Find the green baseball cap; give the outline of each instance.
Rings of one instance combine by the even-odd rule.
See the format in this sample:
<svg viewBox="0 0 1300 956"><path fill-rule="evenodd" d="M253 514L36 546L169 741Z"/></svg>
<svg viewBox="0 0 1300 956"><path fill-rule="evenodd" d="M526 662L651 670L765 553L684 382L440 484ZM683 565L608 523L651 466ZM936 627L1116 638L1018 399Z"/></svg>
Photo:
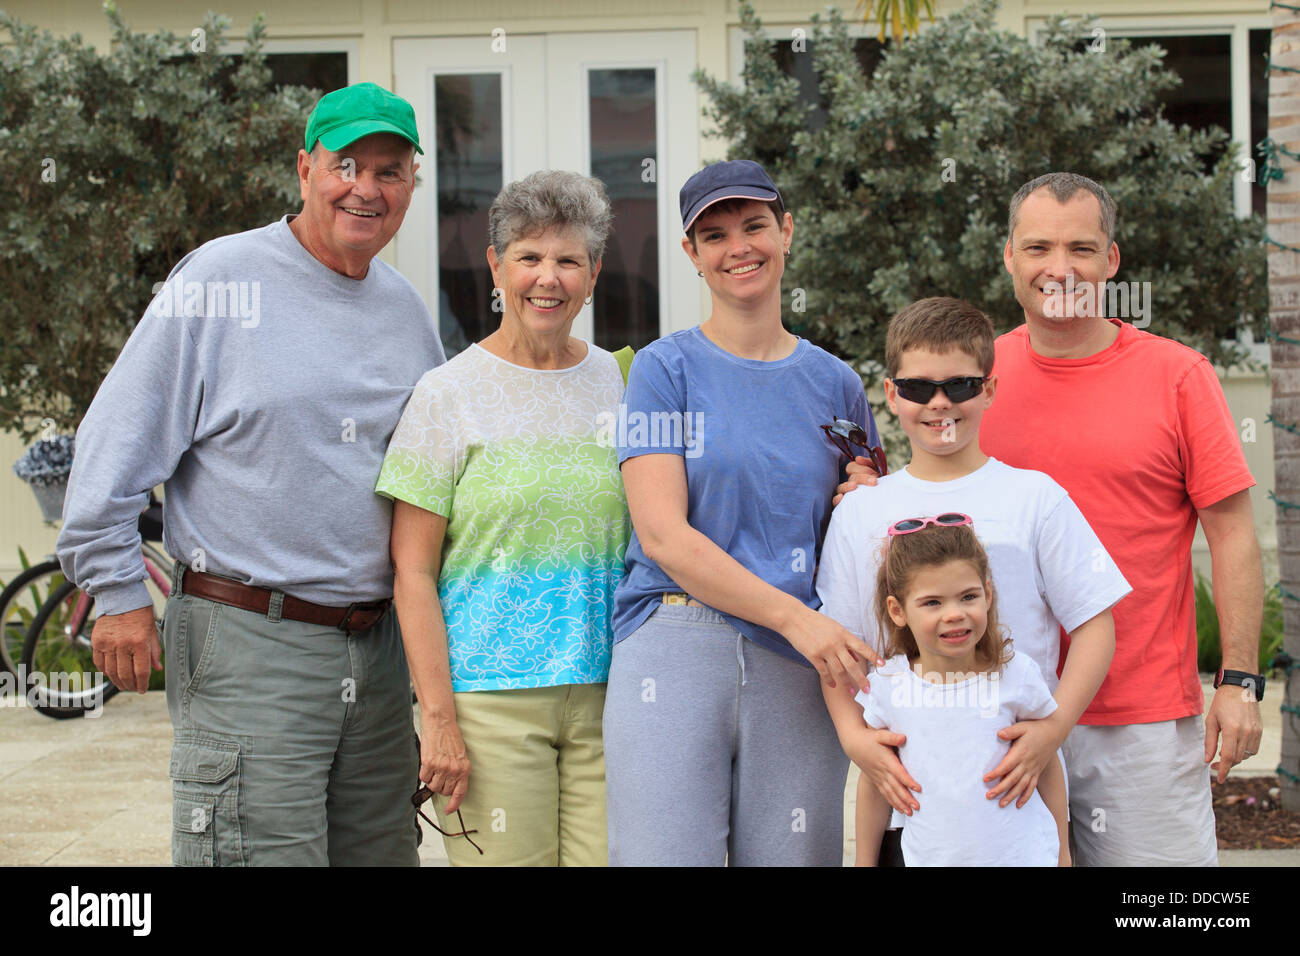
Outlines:
<svg viewBox="0 0 1300 956"><path fill-rule="evenodd" d="M331 91L318 101L307 123L305 134L305 148L309 153L318 140L330 151L339 151L364 136L385 132L400 136L411 142L419 153L423 154L418 138L415 113L409 102L374 83L366 82Z"/></svg>

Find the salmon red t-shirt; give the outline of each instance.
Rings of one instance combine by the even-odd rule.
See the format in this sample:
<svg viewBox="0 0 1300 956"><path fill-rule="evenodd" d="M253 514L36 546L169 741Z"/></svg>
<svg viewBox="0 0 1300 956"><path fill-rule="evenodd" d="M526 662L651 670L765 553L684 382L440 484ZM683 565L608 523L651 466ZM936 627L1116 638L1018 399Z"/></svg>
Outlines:
<svg viewBox="0 0 1300 956"><path fill-rule="evenodd" d="M1193 349L1112 319L1120 334L1108 348L1087 358L1048 358L1033 352L1025 324L997 339L995 369L1000 381L994 402L983 417L980 435L982 451L1014 467L1041 470L1066 489L1134 590L1113 608L1117 649L1105 681L1079 723L1110 726L1171 720L1203 712L1203 697L1198 675L1191 550L1199 510L1254 485L1220 382L1209 360ZM1063 635L1062 660L1069 640Z"/></svg>

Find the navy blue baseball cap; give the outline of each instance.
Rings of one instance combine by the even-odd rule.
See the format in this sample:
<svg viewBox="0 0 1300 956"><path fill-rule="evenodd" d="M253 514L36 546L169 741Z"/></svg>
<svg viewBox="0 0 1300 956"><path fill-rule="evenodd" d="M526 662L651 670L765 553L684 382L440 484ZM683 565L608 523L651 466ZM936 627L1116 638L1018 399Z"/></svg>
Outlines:
<svg viewBox="0 0 1300 956"><path fill-rule="evenodd" d="M679 197L684 231L689 231L693 223L708 206L727 199L748 199L763 202L778 201L784 211L784 203L773 182L760 165L752 160L732 160L709 165L693 175L682 187Z"/></svg>

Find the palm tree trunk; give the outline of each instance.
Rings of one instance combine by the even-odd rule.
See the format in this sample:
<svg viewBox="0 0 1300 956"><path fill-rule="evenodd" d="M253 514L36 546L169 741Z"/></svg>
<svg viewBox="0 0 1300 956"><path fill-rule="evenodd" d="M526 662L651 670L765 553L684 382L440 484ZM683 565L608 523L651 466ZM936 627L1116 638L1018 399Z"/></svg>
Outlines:
<svg viewBox="0 0 1300 956"><path fill-rule="evenodd" d="M1275 338L1271 346L1272 418L1280 423L1300 423L1300 346L1292 343L1300 340L1300 253L1269 245L1270 322ZM1295 71L1271 70L1269 76L1269 136L1289 151L1300 154L1300 11L1273 7L1271 55L1272 64ZM1278 506L1277 525L1280 582L1284 592L1284 648L1291 658L1300 663L1300 600L1288 595L1300 595L1300 508ZM1300 249L1300 162L1278 153L1283 178L1269 182L1267 210L1268 234L1274 242ZM1291 812L1300 810L1300 714L1283 709L1281 770L1282 806ZM1275 428L1275 494L1280 501L1300 505L1300 435L1281 428ZM1283 707L1300 708L1300 670L1290 672L1284 684Z"/></svg>

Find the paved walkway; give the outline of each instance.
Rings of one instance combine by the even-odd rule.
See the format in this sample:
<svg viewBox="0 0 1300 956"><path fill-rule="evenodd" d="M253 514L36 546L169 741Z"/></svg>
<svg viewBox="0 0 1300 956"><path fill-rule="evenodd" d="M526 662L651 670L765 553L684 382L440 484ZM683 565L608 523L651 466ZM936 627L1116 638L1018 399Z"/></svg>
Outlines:
<svg viewBox="0 0 1300 956"><path fill-rule="evenodd" d="M108 702L99 718L54 721L24 707L0 708L0 865L169 865L171 800L167 774L172 733L162 692L144 695L120 694ZM1233 772L1272 774L1280 755L1280 713L1276 699L1265 704L1265 738L1260 753ZM1221 852L1222 866L1300 866L1300 849ZM425 866L447 865L441 836L427 827L420 858ZM846 787L845 863L851 864L854 852L852 819L856 769L852 771Z"/></svg>

